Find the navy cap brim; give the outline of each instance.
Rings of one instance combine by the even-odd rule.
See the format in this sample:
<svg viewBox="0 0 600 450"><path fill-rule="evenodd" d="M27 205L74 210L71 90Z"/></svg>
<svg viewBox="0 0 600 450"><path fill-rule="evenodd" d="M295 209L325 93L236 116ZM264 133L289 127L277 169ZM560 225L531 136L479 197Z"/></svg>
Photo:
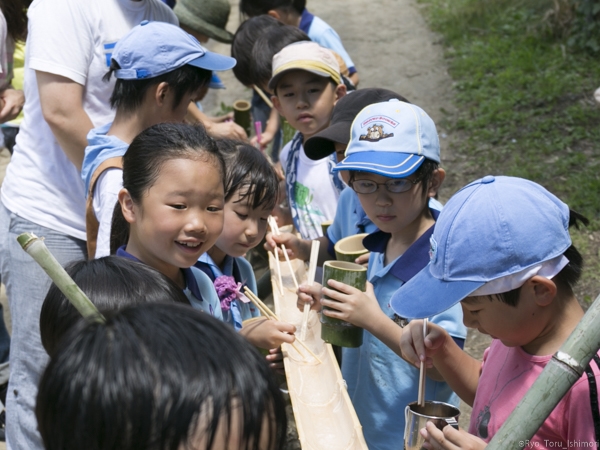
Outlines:
<svg viewBox="0 0 600 450"><path fill-rule="evenodd" d="M189 62L187 64L200 68L212 71L221 71L228 70L232 68L236 65L236 60L230 57L212 52L206 52L204 55Z"/></svg>
<svg viewBox="0 0 600 450"><path fill-rule="evenodd" d="M427 266L395 292L390 301L391 308L401 317L409 319L417 319L429 317L439 314L458 303L485 283L481 281L444 281L432 276L428 266Z"/></svg>
<svg viewBox="0 0 600 450"><path fill-rule="evenodd" d="M375 151L366 151L353 153L349 155L341 162L336 165L333 171L347 170L351 170L374 173L380 175L391 178L402 178L407 177L414 173L421 165L426 158L421 155L402 153Z"/></svg>
<svg viewBox="0 0 600 450"><path fill-rule="evenodd" d="M338 143L347 145L350 139L350 132L351 122L342 121L331 125L313 136L306 141L304 145L304 149L307 156L312 160L319 160L328 156L335 152L335 148L334 143Z"/></svg>

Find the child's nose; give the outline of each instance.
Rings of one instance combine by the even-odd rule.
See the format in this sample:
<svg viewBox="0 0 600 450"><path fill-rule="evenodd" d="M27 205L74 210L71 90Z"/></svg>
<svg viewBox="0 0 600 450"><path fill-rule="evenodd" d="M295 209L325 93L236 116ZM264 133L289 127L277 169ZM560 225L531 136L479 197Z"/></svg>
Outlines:
<svg viewBox="0 0 600 450"><path fill-rule="evenodd" d="M389 194L385 186L380 185L379 187L378 185L378 190L376 191L376 195L375 204L379 206L387 206L391 204L392 202L391 196Z"/></svg>
<svg viewBox="0 0 600 450"><path fill-rule="evenodd" d="M206 224L203 218L202 214L193 212L188 215L187 222L185 228L186 232L205 233L206 231Z"/></svg>

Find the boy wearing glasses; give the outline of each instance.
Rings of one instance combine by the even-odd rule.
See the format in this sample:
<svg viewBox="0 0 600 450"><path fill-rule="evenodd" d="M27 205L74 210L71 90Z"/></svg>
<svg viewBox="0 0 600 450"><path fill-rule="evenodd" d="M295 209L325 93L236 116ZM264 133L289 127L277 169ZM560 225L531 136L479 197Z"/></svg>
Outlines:
<svg viewBox="0 0 600 450"><path fill-rule="evenodd" d="M431 118L418 106L394 99L366 106L356 117L351 128L351 136L344 160L333 170L350 172L349 185L356 193L365 212L379 230L366 237L363 244L371 251L368 272L369 285L365 294L345 284L330 280L322 293L335 300L321 299L319 303L335 310L324 310L322 314L350 322L365 329L364 339L361 348L343 348L342 372L370 449L390 449L402 442L404 433L404 409L408 403L418 400L419 370L399 357L402 319L395 315L389 304L392 294L429 263L429 240L439 211L430 208L429 200L435 197L445 177L445 171L439 167L440 153L437 131ZM460 308L455 307L429 319L447 330L459 346L463 346L466 333ZM425 399L442 401L458 405L458 398L444 381L429 381L426 385ZM321 297L320 288L300 286L300 300L308 302ZM442 378L428 370L428 375L437 380Z"/></svg>

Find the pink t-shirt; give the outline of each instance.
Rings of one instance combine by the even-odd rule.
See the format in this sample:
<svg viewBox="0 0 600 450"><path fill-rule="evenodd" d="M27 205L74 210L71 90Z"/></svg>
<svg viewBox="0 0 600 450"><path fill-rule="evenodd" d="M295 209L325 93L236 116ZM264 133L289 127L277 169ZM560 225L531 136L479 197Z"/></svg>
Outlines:
<svg viewBox="0 0 600 450"><path fill-rule="evenodd" d="M494 340L484 354L482 372L477 389L470 423L469 432L489 442L499 429L537 378L553 355L539 356L529 355L520 347L507 348L498 340ZM596 448L593 417L591 412L589 386L585 373L566 394L530 441L526 448L545 449ZM593 361L591 364L598 384L600 384L600 371Z"/></svg>

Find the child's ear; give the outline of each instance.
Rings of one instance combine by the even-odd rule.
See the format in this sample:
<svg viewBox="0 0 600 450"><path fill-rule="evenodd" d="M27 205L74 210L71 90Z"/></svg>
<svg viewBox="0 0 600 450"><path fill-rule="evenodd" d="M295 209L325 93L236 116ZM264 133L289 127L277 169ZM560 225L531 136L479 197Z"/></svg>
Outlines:
<svg viewBox="0 0 600 450"><path fill-rule="evenodd" d="M276 9L272 9L267 12L267 15L272 17L282 22L281 15Z"/></svg>
<svg viewBox="0 0 600 450"><path fill-rule="evenodd" d="M275 95L274 94L271 98L272 104L273 102L273 106L282 116L283 114L281 104L277 96Z"/></svg>
<svg viewBox="0 0 600 450"><path fill-rule="evenodd" d="M335 97L334 106L336 102L347 94L347 89L345 85L343 84L338 84L335 90Z"/></svg>
<svg viewBox="0 0 600 450"><path fill-rule="evenodd" d="M427 193L428 197L432 198L436 196L445 178L446 174L444 168L437 168L433 173L429 185Z"/></svg>
<svg viewBox="0 0 600 450"><path fill-rule="evenodd" d="M539 306L549 306L555 298L557 293L557 288L555 283L551 280L547 278L537 275L527 280L526 284L529 284L534 296L536 304Z"/></svg>
<svg viewBox="0 0 600 450"><path fill-rule="evenodd" d="M127 189L122 188L118 195L118 200L121 206L122 213L125 219L128 223L132 223L136 221L136 213L134 207L134 202L129 193Z"/></svg>
<svg viewBox="0 0 600 450"><path fill-rule="evenodd" d="M155 95L154 95L156 103L161 106L164 106L168 94L170 90L170 85L166 82L161 82L156 86Z"/></svg>

